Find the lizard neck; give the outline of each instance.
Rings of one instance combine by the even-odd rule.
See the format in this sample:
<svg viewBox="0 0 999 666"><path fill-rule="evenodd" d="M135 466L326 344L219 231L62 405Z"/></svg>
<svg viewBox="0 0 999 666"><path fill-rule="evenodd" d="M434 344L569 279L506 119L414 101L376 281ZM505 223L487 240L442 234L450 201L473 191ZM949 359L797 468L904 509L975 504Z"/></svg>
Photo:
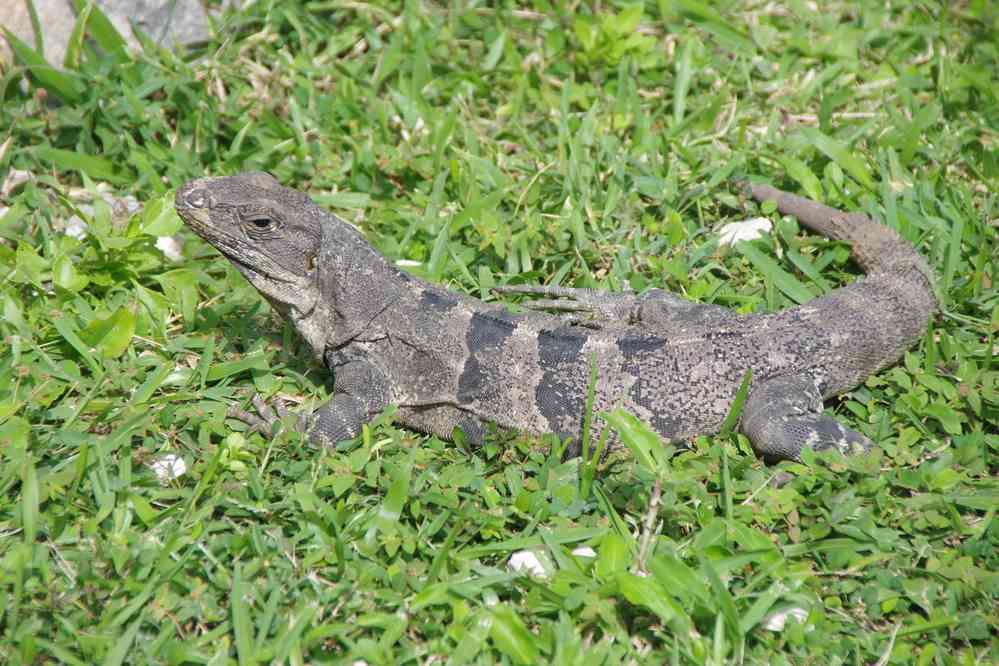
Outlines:
<svg viewBox="0 0 999 666"><path fill-rule="evenodd" d="M407 281L411 279L390 263L371 246L359 232L342 222L329 237L324 239L318 260L319 272L317 283L319 298L313 312L296 324L296 328L308 341L318 359L323 356L327 348L339 348L356 338L377 335L381 318L406 291Z"/></svg>
<svg viewBox="0 0 999 666"><path fill-rule="evenodd" d="M321 298L316 301L314 307L306 313L294 307L289 311L287 316L299 334L309 346L315 359L322 362L326 348L335 329L331 324L335 320L331 307Z"/></svg>

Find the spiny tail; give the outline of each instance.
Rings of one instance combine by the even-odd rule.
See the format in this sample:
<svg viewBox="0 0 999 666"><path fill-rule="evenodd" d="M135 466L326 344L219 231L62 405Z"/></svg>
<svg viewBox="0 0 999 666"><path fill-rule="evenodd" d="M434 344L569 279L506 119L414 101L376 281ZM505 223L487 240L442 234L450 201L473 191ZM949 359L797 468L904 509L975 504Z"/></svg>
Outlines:
<svg viewBox="0 0 999 666"><path fill-rule="evenodd" d="M841 327L849 327L851 321L868 323L854 326L855 344L839 358L829 377L824 397L855 386L873 371L895 362L913 342L925 333L927 323L939 308L932 270L913 245L893 230L860 213L847 213L766 185L751 184L746 188L757 201L774 200L780 213L795 216L804 226L833 239L852 243L852 255L868 276L817 299L810 304L813 308L826 308L826 316Z"/></svg>
<svg viewBox="0 0 999 666"><path fill-rule="evenodd" d="M792 215L810 229L835 240L843 240L852 243L852 254L866 273L906 271L915 268L927 276L932 274L925 261L912 245L892 229L878 223L861 213L847 213L808 199L765 185L751 184L748 190L757 201L774 200L781 214Z"/></svg>

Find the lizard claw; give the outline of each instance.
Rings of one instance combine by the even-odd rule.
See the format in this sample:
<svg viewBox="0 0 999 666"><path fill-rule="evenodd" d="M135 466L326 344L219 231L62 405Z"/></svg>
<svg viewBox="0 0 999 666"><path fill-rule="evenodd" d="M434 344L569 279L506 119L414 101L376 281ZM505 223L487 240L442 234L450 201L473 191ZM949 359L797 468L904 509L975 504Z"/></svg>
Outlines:
<svg viewBox="0 0 999 666"><path fill-rule="evenodd" d="M255 431L265 436L277 434L284 418L289 414L284 402L275 397L273 410L259 394L254 394L251 398L256 414L245 410L235 405L231 405L227 410L227 416L247 424L251 432Z"/></svg>

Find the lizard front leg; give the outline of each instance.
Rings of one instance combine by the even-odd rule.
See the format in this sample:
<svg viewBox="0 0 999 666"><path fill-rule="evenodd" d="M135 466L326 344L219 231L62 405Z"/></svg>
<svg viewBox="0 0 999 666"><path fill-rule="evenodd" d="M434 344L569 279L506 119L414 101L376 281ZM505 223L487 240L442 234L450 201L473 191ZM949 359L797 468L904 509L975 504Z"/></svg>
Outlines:
<svg viewBox="0 0 999 666"><path fill-rule="evenodd" d="M774 377L752 387L746 400L741 418L740 429L750 440L756 450L769 460L800 460L801 449L808 447L816 451L836 449L846 455L869 451L875 445L862 434L844 426L823 412L823 399L814 380L806 376Z"/></svg>
<svg viewBox="0 0 999 666"><path fill-rule="evenodd" d="M493 288L495 292L501 294L519 294L545 297L540 299L522 301L520 305L533 311L555 311L570 323L595 328L637 326L652 332L668 333L669 327L685 324L717 325L730 322L739 315L724 307L711 304L696 303L661 289L651 289L639 295L629 292L609 292L595 289L552 286L510 285Z"/></svg>
<svg viewBox="0 0 999 666"><path fill-rule="evenodd" d="M326 360L334 374L334 392L331 398L310 414L299 415L295 428L308 436L310 442L318 446L333 447L337 442L354 438L360 433L362 426L383 410L390 402L390 386L383 372L367 359L335 353ZM228 415L246 423L254 429L266 434L272 433L274 427L287 413L282 404L277 402L273 411L259 396L254 396L253 402L259 416L236 407L229 408Z"/></svg>

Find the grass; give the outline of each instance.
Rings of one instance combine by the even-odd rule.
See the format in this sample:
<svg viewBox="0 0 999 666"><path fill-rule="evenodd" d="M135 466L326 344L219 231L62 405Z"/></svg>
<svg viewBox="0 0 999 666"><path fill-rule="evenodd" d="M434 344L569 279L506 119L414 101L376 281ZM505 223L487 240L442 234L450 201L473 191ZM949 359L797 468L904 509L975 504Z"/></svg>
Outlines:
<svg viewBox="0 0 999 666"><path fill-rule="evenodd" d="M366 663L983 664L999 660L999 464L999 286L999 79L999 14L990 2L827 2L818 13L807 3L725 2L714 8L691 0L624 3L432 3L261 2L218 21L216 41L188 57L151 45L130 57L97 9L74 38L64 69L42 67L29 44L14 44L20 63L0 71L0 183L9 183L0 230L0 661L8 663ZM614 289L660 287L745 312L783 308L854 279L847 246L802 234L792 220L780 220L771 235L733 250L717 246L718 226L761 214L731 188L730 176L755 175L846 209L867 211L915 241L937 273L944 310L906 358L829 405L836 416L881 444L876 459L764 465L737 433L662 448L622 413L614 418L640 455L616 458L597 469L547 453L550 442L515 436L472 449L401 430L384 417L333 451L317 451L290 434L267 440L224 418L227 404L261 393L322 398L330 388L301 343L228 263L183 228L171 210L172 190L189 178L264 169L351 219L389 258L409 261L414 273L482 297L496 284L549 282ZM141 200L141 212L119 216L95 194L102 188ZM507 559L523 549L537 554L547 578L509 571ZM169 455L180 457L187 472L162 483L154 470ZM182 258L168 259L155 241L176 232L184 242ZM74 213L89 224L82 239L63 232Z"/></svg>

